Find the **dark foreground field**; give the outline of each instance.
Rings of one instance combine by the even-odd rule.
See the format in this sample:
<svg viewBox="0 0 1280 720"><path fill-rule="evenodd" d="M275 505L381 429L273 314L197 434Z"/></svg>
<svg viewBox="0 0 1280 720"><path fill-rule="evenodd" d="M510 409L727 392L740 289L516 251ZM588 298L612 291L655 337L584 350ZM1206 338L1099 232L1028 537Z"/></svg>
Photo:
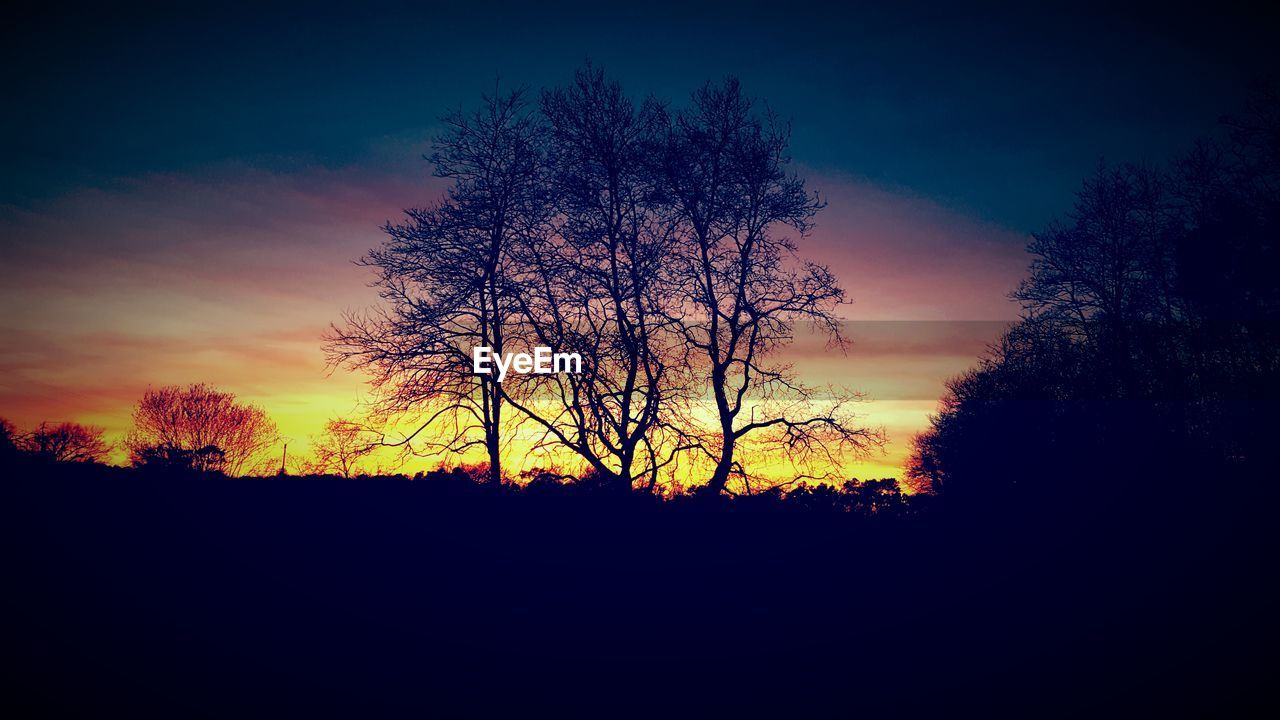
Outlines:
<svg viewBox="0 0 1280 720"><path fill-rule="evenodd" d="M923 712L944 718L974 710L1021 715L1241 715L1274 704L1273 565L1257 508L1177 503L1178 511L1152 505L1142 520L1103 503L998 515L935 507L887 519L781 508L766 510L482 491L427 481L162 478L109 468L35 466L18 468L3 481L6 705L20 709L8 717L162 715L168 717L463 715L550 707L603 717L635 713L713 717L776 709L779 717Z"/></svg>

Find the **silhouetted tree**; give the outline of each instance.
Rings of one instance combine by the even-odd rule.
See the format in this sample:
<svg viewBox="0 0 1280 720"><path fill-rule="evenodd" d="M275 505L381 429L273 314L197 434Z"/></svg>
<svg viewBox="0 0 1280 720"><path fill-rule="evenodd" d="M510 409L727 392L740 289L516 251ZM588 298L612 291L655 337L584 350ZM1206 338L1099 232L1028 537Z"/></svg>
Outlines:
<svg viewBox="0 0 1280 720"><path fill-rule="evenodd" d="M194 384L186 387L170 386L147 390L133 412L134 427L124 442L132 462L139 466L154 465L185 466L202 471L224 471L231 475L239 475L248 463L278 440L277 428L262 409L254 405L238 403L233 393L222 392L204 384Z"/></svg>
<svg viewBox="0 0 1280 720"><path fill-rule="evenodd" d="M844 494L851 499L849 511L867 514L886 514L899 511L903 507L904 499L897 480L894 477L860 481L855 479L846 482L843 486Z"/></svg>
<svg viewBox="0 0 1280 720"><path fill-rule="evenodd" d="M453 181L446 198L430 208L406 210L406 222L384 226L388 239L364 258L363 264L374 269L383 306L365 313L350 313L328 334L326 350L331 363L369 371L377 394L377 408L385 419L417 416L416 430L395 444L423 454L461 453L478 446L486 451L491 483L501 483L505 396L496 376L472 373L472 348L483 346L503 354L517 308L513 291L511 246L542 230L548 210L541 168L541 129L526 104L524 90L500 95L484 96L480 107L472 113L454 112L443 119L448 129L436 139L432 160L436 175Z"/></svg>
<svg viewBox="0 0 1280 720"><path fill-rule="evenodd" d="M313 452L315 456L314 472L321 473L336 472L345 478L349 478L360 462L379 447L378 439L365 427L352 421L337 418L327 421L323 435L313 441Z"/></svg>
<svg viewBox="0 0 1280 720"><path fill-rule="evenodd" d="M699 358L712 398L716 426L702 448L714 465L709 484L711 493L723 490L731 477L746 475L737 450L750 439L760 439L775 452L801 463L814 455L834 465L843 452L865 452L883 442L879 433L857 426L847 406L857 396L832 390L822 394L800 383L787 366L770 360L776 351L792 339L793 325L802 321L827 334L835 345L844 347L835 310L846 296L828 267L803 260L785 230L805 234L823 203L806 192L803 181L786 171L789 130L770 113L760 115L734 78L719 84L707 84L693 95L692 107L676 116L669 126L663 155L664 191L669 195L680 251L670 258L667 269L680 295L676 320L691 356Z"/></svg>
<svg viewBox="0 0 1280 720"><path fill-rule="evenodd" d="M986 494L1070 484L1093 462L1103 458L1115 475L1136 482L1185 475L1183 468L1200 463L1218 467L1260 462L1267 458L1276 423L1266 405L1280 396L1280 293L1275 278L1280 269L1280 198L1269 179L1277 175L1271 150L1277 130L1273 93L1251 100L1249 119L1233 122L1227 141L1204 140L1165 169L1103 166L1083 186L1067 219L1036 235L1029 248L1034 257L1029 276L1012 295L1023 306L1024 318L1005 334L976 368L952 379L930 430L917 438L908 471L913 480L943 493Z"/></svg>
<svg viewBox="0 0 1280 720"><path fill-rule="evenodd" d="M584 373L531 376L527 402L511 399L555 444L578 455L603 484L629 491L637 478L646 478L649 489L657 483L659 470L672 462L682 446L674 411L687 374L666 315L674 310L671 289L660 273L663 260L672 252L673 238L658 201L656 166L652 160L664 118L661 106L651 99L637 107L601 70L588 65L576 73L573 84L543 93L541 108L547 123L547 177L554 209L554 233L528 236L518 259L524 268L519 296L528 335L557 352L577 352L583 359Z"/></svg>
<svg viewBox="0 0 1280 720"><path fill-rule="evenodd" d="M0 418L0 460L8 459L13 456L16 451L17 430L13 423L4 418Z"/></svg>
<svg viewBox="0 0 1280 720"><path fill-rule="evenodd" d="M226 455L221 449L213 445L204 446L193 450L169 445L144 447L136 452L131 452L131 460L135 468L146 471L155 471L168 474L174 473L203 472L224 472L226 468Z"/></svg>
<svg viewBox="0 0 1280 720"><path fill-rule="evenodd" d="M845 297L828 268L803 260L782 230L807 231L821 203L785 170L787 132L771 115L761 118L733 80L695 93L692 109L672 119L656 100L635 104L590 64L577 73L571 85L544 93L538 112L526 107L523 91L485 98L478 112L452 115L432 157L438 175L454 181L445 199L427 210L410 210L407 223L384 227L389 239L363 261L375 270L383 305L365 314L350 314L329 334L329 361L370 371L381 418L417 417L416 429L397 443L414 451L460 453L483 446L492 482L500 483L502 441L526 424L541 434L534 443L574 454L605 485L626 491L640 481L653 490L662 471L686 460L711 466L711 492L724 490L731 476L746 481L742 448L766 448L802 466L815 459L834 465L849 452L865 452L883 441L879 433L856 426L848 406L856 394L806 387L771 356L792 338L792 324L809 321L842 346L835 308ZM581 375L489 375L472 373L473 348L526 350L535 345L582 356Z"/></svg>
<svg viewBox="0 0 1280 720"><path fill-rule="evenodd" d="M104 428L68 422L54 424L42 422L37 428L18 437L19 449L45 459L57 462L105 462L111 450L111 445L104 440Z"/></svg>

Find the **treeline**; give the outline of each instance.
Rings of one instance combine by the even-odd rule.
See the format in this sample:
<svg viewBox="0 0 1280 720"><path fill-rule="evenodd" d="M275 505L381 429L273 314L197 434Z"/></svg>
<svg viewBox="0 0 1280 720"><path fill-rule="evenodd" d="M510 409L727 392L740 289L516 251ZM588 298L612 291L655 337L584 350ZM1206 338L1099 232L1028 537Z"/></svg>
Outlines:
<svg viewBox="0 0 1280 720"><path fill-rule="evenodd" d="M472 499L487 504L508 500L523 501L583 502L594 508L619 498L613 487L596 473L588 472L579 477L543 469L524 471L517 481L494 485L488 481L490 468L484 464L464 464L407 474L363 471L347 474L319 469L311 460L303 462L304 470L295 474L272 473L243 475L242 482L276 481L315 484L357 482L374 497L382 497L388 488L411 488L418 496L442 500ZM930 497L903 493L896 478L862 480L854 478L839 484L798 482L775 485L755 493L714 495L703 485L691 485L665 495L637 493L625 498L631 503L655 507L716 509L733 512L793 511L848 514L885 519L921 515L930 505ZM217 482L230 479L224 469L204 463L213 454L169 451L159 463L150 456L127 467L107 466L104 456L60 458L0 440L0 466L29 482L62 482L97 478L102 481L116 481L133 473L156 481L190 481Z"/></svg>
<svg viewBox="0 0 1280 720"><path fill-rule="evenodd" d="M185 387L171 386L147 390L133 411L134 426L119 445L127 453L129 468L105 468L118 445L106 441L104 428L71 422L42 423L26 433L0 417L0 464L20 474L47 476L79 472L75 466L90 467L82 472L141 473L149 477L179 480L285 476L310 481L357 479L372 484L413 482L431 494L457 497L477 494L596 500L617 494L613 479L591 469L575 475L554 467L527 470L501 484L493 484L488 464L462 464L411 474L389 473L364 462L382 446L367 427L349 420L333 419L314 441L311 456L295 457L287 467L282 456L271 457L281 441L275 426L262 409L202 383ZM901 492L896 477L861 481L856 478L839 483L812 484L802 479L776 483L753 493L724 495L723 507L749 510L792 509L892 516L918 511L926 503ZM666 487L665 492L639 494L655 503L699 501L718 495L704 484L693 482Z"/></svg>
<svg viewBox="0 0 1280 720"><path fill-rule="evenodd" d="M988 501L1017 494L1104 498L1128 491L1202 494L1204 477L1232 477L1218 492L1228 498L1264 488L1277 431L1274 403L1280 396L1280 108L1274 86L1262 86L1253 94L1244 113L1224 119L1222 135L1203 140L1165 165L1103 165L1080 187L1072 212L1033 238L1030 274L1011 295L1023 308L1023 319L1001 338L977 367L953 379L929 430L916 438L908 475L940 495ZM1105 488L1090 481L1106 477Z"/></svg>
<svg viewBox="0 0 1280 720"><path fill-rule="evenodd" d="M365 312L348 313L329 335L327 349L332 364L368 371L377 397L372 419L412 421L415 430L389 441L421 456L483 451L493 484L502 482L504 448L519 432L532 437L533 448L571 459L617 491L652 490L675 477L699 477L713 492L758 490L764 481L752 468L760 458L789 461L798 474L838 480L841 461L877 449L884 441L880 431L860 426L851 409L857 393L807 385L775 356L804 322L842 346L837 309L847 296L828 268L801 257L793 238L806 234L823 204L788 167L788 127L730 80L702 85L681 108L656 98L634 99L589 63L567 85L534 92L522 89L485 95L477 109L448 114L430 156L436 175L450 181L444 198L384 227L387 239L364 258L384 302ZM478 346L498 355L541 347L582 357L583 373L497 377L472 373L472 350Z"/></svg>
<svg viewBox="0 0 1280 720"><path fill-rule="evenodd" d="M133 410L131 429L120 444L105 441L105 428L72 422L43 422L30 431L22 431L9 421L0 417L0 452L6 460L22 454L44 461L62 463L107 463L115 450L123 448L132 467L147 470L205 472L235 475L262 470L265 452L277 445L280 439L277 427L262 408L238 401L234 395L203 384L169 386L148 389Z"/></svg>

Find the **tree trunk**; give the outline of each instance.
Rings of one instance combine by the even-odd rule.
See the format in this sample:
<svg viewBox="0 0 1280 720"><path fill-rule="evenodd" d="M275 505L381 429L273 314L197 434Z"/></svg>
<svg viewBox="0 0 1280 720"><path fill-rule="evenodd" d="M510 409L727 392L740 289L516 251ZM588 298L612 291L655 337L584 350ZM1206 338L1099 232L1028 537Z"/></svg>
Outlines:
<svg viewBox="0 0 1280 720"><path fill-rule="evenodd" d="M499 453L499 444L496 434L490 434L486 441L489 459L488 480L489 484L496 487L501 485L502 479L501 467Z"/></svg>
<svg viewBox="0 0 1280 720"><path fill-rule="evenodd" d="M718 495L725 490L732 468L735 441L731 429L723 434L724 440L720 459L708 485L714 495Z"/></svg>
<svg viewBox="0 0 1280 720"><path fill-rule="evenodd" d="M490 405L492 409L491 418L492 422L485 429L485 443L489 461L488 476L488 483L494 487L500 486L502 482L501 460L500 455L501 407L501 396L496 384L490 383L484 392L491 392Z"/></svg>

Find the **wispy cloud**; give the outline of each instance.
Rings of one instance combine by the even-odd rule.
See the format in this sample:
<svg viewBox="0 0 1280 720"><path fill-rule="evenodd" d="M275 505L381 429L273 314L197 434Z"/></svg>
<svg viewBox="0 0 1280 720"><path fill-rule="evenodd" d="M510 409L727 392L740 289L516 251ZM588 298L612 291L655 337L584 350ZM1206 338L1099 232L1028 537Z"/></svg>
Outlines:
<svg viewBox="0 0 1280 720"><path fill-rule="evenodd" d="M381 240L380 225L407 207L429 203L442 189L423 166L389 171L384 167L304 168L285 173L230 163L187 174L153 174L80 190L34 207L0 207L0 288L6 314L0 321L0 413L23 425L49 418L79 418L102 424L118 435L127 429L131 405L147 385L209 381L266 406L289 436L300 439L318 431L327 417L352 412L362 392L360 378L341 372L327 377L320 348L322 330L344 309L376 303L366 272L351 262ZM891 428L890 454L865 474L878 474L900 461L907 437L921 426L946 377L964 368L994 335L996 325L948 322L966 320L1003 321L1014 315L1005 295L1025 267L1021 237L919 198L843 177L811 175L809 181L830 203L813 235L801 241L804 254L832 266L855 302L844 314L853 321L949 321L937 324L852 323L853 350L848 357L830 356L809 338L799 337L788 356L811 382L848 383L878 400L867 406L869 422Z"/></svg>

